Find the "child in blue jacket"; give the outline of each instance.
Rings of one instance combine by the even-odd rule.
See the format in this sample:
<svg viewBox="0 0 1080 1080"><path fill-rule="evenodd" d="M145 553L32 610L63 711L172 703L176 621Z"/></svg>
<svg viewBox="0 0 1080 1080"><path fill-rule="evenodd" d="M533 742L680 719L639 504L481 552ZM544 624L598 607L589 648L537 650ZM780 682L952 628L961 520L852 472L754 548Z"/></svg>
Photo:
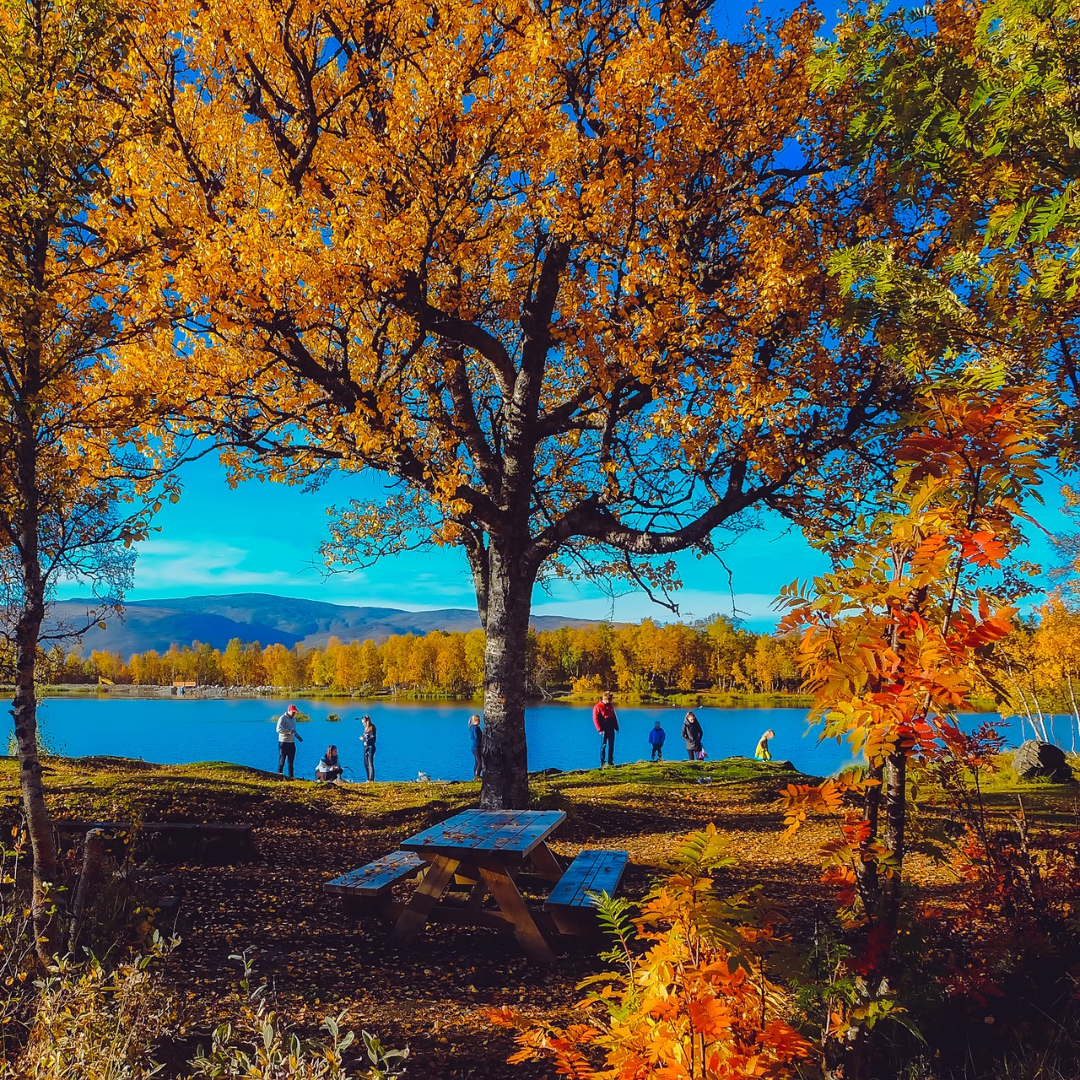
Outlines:
<svg viewBox="0 0 1080 1080"><path fill-rule="evenodd" d="M658 719L649 734L648 739L651 749L651 760L656 761L663 761L663 756L662 751L666 735Z"/></svg>

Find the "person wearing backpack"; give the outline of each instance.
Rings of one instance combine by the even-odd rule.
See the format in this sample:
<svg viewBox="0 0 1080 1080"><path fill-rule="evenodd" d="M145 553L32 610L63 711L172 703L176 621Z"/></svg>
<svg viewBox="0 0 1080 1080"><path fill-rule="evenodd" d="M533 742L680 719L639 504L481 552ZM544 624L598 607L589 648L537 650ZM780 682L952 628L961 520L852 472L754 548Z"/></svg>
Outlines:
<svg viewBox="0 0 1080 1080"><path fill-rule="evenodd" d="M617 715L613 705L613 696L610 691L605 691L593 709L593 720L595 728L601 735L600 767L605 766L605 753L607 758L606 765L613 766L615 736L619 729Z"/></svg>

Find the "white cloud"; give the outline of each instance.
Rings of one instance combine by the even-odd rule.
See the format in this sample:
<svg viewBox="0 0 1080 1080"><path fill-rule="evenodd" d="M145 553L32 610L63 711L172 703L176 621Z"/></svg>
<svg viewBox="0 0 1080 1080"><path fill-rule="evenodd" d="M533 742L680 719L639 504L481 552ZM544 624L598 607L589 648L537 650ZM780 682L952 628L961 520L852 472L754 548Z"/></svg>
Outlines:
<svg viewBox="0 0 1080 1080"><path fill-rule="evenodd" d="M772 594L736 593L733 601L731 593L692 589L686 589L675 593L673 598L680 609L678 617L668 609L653 603L644 592L634 592L611 600L605 597L596 597L546 601L538 597L532 614L591 619L609 619L619 622L635 622L650 617L660 623L679 619L687 622L717 614L737 617L756 630L774 627L779 615L771 606L775 598Z"/></svg>
<svg viewBox="0 0 1080 1080"><path fill-rule="evenodd" d="M285 569L249 569L250 553L245 549L226 543L211 541L194 542L152 539L139 546L132 596L153 594L162 595L201 590L211 587L216 590L301 588L316 589L320 583L317 568L303 568L299 574Z"/></svg>
<svg viewBox="0 0 1080 1080"><path fill-rule="evenodd" d="M180 540L155 537L140 545L131 599L249 591L270 592L337 604L417 610L447 607L476 609L470 578L449 560L438 562L421 557L389 559L373 570L326 576L315 562L304 564L287 548L255 552L237 544L214 540ZM677 618L672 612L651 602L645 593L635 592L609 600L590 584L556 580L534 593L534 614L632 623L648 617L664 623ZM771 628L778 619L771 607L774 595L762 593L737 593L733 600L729 592L688 587L674 595L683 621L721 614L734 614L756 630ZM265 568L277 559L282 568Z"/></svg>

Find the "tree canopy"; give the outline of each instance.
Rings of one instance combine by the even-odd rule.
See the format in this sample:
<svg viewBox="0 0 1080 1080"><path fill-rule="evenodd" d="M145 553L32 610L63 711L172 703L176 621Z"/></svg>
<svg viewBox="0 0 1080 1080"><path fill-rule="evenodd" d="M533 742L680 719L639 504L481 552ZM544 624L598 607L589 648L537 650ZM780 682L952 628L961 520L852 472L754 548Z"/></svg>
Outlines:
<svg viewBox="0 0 1080 1080"><path fill-rule="evenodd" d="M859 159L877 161L894 180L897 203L933 223L914 258L892 250L856 260L848 274L879 302L885 318L908 323L932 355L969 350L1002 382L1045 380L1046 394L1059 400L1060 431L1052 443L1066 465L1074 465L1080 440L1074 410L1080 388L1076 338L1080 321L1080 94L1080 20L1070 0L942 0L922 10L885 12L880 5L850 12L815 59L815 75L824 91L836 93L849 108L848 146Z"/></svg>
<svg viewBox="0 0 1080 1080"><path fill-rule="evenodd" d="M0 629L14 653L14 715L23 799L34 855L34 917L39 949L45 957L54 952L57 904L55 848L44 800L38 756L35 683L46 603L59 581L89 585L99 600L87 606L87 626L115 607L130 579L132 559L124 546L143 536L154 507L156 468L144 454L150 419L142 401L127 399L111 381L116 353L159 323L166 309L139 288L148 263L157 266L156 244L122 228L128 209L112 184L117 148L131 135L132 125L109 88L109 78L122 61L125 37L122 19L112 7L96 0L0 0Z"/></svg>

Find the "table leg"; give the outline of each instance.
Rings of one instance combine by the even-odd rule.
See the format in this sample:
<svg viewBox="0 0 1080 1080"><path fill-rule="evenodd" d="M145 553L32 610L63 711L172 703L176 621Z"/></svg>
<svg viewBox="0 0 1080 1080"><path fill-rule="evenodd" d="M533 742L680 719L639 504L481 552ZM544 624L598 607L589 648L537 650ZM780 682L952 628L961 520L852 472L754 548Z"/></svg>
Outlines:
<svg viewBox="0 0 1080 1080"><path fill-rule="evenodd" d="M562 878L563 868L558 858L544 842L531 851L531 858L534 866L539 874L546 879L556 883Z"/></svg>
<svg viewBox="0 0 1080 1080"><path fill-rule="evenodd" d="M410 944L418 935L426 922L430 912L446 891L459 864L457 860L440 856L433 859L423 878L406 907L402 912L390 935L391 939L400 944Z"/></svg>
<svg viewBox="0 0 1080 1080"><path fill-rule="evenodd" d="M537 926L516 885L504 868L480 866L480 871L495 901L513 925L515 935L524 950L535 959L551 963L555 958L548 943Z"/></svg>
<svg viewBox="0 0 1080 1080"><path fill-rule="evenodd" d="M455 886L459 889L463 888L467 890L466 906L479 907L487 891L487 886L478 868L469 862L461 861L458 866L453 878Z"/></svg>

